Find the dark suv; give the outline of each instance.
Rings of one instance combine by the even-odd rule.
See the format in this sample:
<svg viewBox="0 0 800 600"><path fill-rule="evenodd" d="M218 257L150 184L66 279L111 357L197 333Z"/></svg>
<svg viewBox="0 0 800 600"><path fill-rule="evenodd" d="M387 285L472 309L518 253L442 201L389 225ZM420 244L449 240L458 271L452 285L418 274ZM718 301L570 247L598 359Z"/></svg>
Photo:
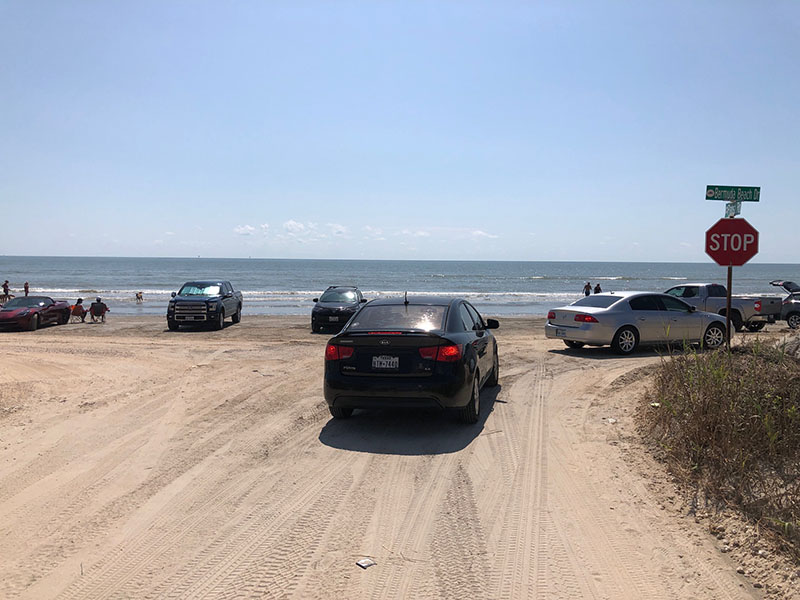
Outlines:
<svg viewBox="0 0 800 600"><path fill-rule="evenodd" d="M315 304L312 310L311 321L311 332L318 332L328 328L341 329L358 309L362 303L367 301L357 287L351 286L329 286L323 293L321 297L312 299Z"/></svg>

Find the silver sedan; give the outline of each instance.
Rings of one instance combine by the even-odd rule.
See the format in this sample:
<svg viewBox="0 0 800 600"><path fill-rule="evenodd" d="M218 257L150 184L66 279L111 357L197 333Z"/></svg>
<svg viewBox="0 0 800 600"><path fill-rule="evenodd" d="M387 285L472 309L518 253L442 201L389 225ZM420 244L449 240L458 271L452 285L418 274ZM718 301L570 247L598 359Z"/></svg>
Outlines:
<svg viewBox="0 0 800 600"><path fill-rule="evenodd" d="M670 343L700 343L707 348L717 348L725 342L725 318L715 314L699 311L678 298L661 293L645 292L611 292L587 296L569 305L549 311L545 328L546 338L563 339L566 345L572 348L579 348L585 345L598 346L609 345L620 354L631 354L640 344L647 345Z"/></svg>

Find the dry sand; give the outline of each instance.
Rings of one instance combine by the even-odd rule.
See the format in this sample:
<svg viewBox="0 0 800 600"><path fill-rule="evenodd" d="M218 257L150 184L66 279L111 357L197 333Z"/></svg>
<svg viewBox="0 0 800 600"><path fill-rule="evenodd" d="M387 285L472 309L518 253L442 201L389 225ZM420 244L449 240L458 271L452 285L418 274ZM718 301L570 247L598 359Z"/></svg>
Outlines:
<svg viewBox="0 0 800 600"><path fill-rule="evenodd" d="M604 348L569 353L561 343L544 339L541 319L500 319L501 386L482 392L483 415L477 426L465 426L446 413L358 412L348 421L331 421L321 392L325 336L310 334L305 317L249 317L220 331L167 332L162 318L112 318L104 325L74 324L0 335L0 582L1 598L386 598L740 599L764 597L753 577L770 577L766 567L744 576L737 573L738 558L719 552L719 542L675 495L674 486L640 442L632 419L649 369L661 359L654 351L620 359ZM363 570L355 562L366 556L378 564Z"/></svg>

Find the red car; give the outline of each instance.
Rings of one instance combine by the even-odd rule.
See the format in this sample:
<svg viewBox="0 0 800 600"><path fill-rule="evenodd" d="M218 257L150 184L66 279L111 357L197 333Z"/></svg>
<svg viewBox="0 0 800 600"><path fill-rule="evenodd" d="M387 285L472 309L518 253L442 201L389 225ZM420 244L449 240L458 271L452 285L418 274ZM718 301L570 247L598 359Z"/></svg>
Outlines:
<svg viewBox="0 0 800 600"><path fill-rule="evenodd" d="M64 324L68 323L70 316L70 305L65 301L56 301L49 297L41 296L28 296L11 299L0 310L0 328L19 328L34 331L41 325L49 323Z"/></svg>

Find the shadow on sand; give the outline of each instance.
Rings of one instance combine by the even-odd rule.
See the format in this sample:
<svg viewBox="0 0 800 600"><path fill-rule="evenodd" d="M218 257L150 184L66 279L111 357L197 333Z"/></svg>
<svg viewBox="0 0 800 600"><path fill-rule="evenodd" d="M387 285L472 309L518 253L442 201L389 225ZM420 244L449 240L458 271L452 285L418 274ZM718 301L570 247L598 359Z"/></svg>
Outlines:
<svg viewBox="0 0 800 600"><path fill-rule="evenodd" d="M457 452L468 446L484 429L486 420L493 409L502 385L485 389L481 392L481 413L477 424L470 425L459 422L455 411L427 410L356 410L351 418L343 420L330 419L320 432L319 441L330 447L358 452L401 455L431 455Z"/></svg>

